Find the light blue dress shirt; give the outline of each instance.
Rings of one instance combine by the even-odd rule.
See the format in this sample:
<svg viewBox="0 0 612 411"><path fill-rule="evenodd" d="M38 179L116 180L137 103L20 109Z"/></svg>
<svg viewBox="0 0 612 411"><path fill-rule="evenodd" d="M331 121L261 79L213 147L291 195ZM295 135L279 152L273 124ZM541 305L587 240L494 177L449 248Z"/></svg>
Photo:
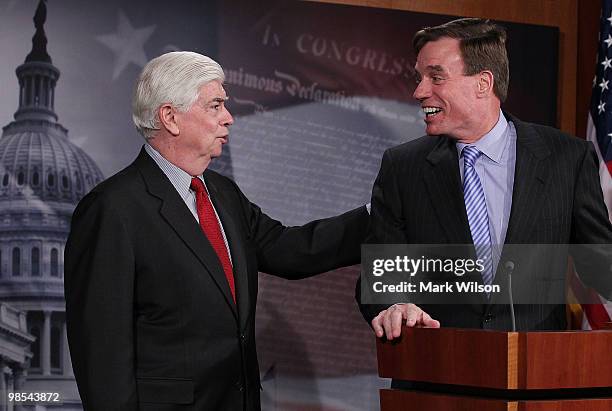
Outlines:
<svg viewBox="0 0 612 411"><path fill-rule="evenodd" d="M160 168L170 181L198 223L199 225L199 219L197 211L195 192L190 189L192 176L170 162L166 159L150 145L147 142L144 149ZM211 204L220 227L224 242L231 262L231 253L222 223L214 206L214 204L211 199ZM207 186L201 174L197 177Z"/></svg>
<svg viewBox="0 0 612 411"><path fill-rule="evenodd" d="M508 122L500 109L499 118L495 126L490 131L477 141L469 145L477 147L483 154L476 160L475 169L481 182L485 196L489 222L489 229L492 245L493 272L495 272L500 259L506 235L512 203L512 194L514 181L516 158L516 131L512 122ZM459 142L456 145L459 156L459 166L462 184L464 176L463 148L467 145Z"/></svg>

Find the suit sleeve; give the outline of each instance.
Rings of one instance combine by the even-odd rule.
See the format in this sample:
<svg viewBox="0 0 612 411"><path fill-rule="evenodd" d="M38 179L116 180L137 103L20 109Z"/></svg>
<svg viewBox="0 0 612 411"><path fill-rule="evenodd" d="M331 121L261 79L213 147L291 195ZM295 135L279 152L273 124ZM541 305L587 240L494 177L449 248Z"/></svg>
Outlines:
<svg viewBox="0 0 612 411"><path fill-rule="evenodd" d="M371 204L371 219L366 242L372 244L403 244L407 242L405 231L405 222L402 216L400 192L397 181L397 173L393 168L393 162L391 157L391 153L387 150L383 156L380 170L373 186Z"/></svg>
<svg viewBox="0 0 612 411"><path fill-rule="evenodd" d="M137 411L137 395L135 373L133 318L134 268L133 249L124 222L112 204L94 192L85 197L79 204L73 216L70 233L65 252L65 290L68 338L74 371L84 408L89 411Z"/></svg>
<svg viewBox="0 0 612 411"><path fill-rule="evenodd" d="M369 216L365 205L337 216L313 221L301 226L287 227L263 213L259 207L248 200L234 183L241 202L249 242L255 249L259 271L289 279L300 279L342 267L359 263L361 247L365 237L369 221Z"/></svg>
<svg viewBox="0 0 612 411"><path fill-rule="evenodd" d="M597 155L591 143L589 143L581 162L577 177L574 201L572 229L573 256L578 274L583 282L596 290L606 299L612 300L612 228L603 196L599 179Z"/></svg>
<svg viewBox="0 0 612 411"><path fill-rule="evenodd" d="M401 215L401 202L396 178L398 174L394 172L391 154L387 149L383 156L380 170L374 184L372 192L370 224L366 240L367 244L403 244L407 242L405 234L405 223ZM373 318L389 306L384 305L366 304L362 304L361 299L361 278L359 278L356 285L355 296L356 300L363 317L369 325Z"/></svg>

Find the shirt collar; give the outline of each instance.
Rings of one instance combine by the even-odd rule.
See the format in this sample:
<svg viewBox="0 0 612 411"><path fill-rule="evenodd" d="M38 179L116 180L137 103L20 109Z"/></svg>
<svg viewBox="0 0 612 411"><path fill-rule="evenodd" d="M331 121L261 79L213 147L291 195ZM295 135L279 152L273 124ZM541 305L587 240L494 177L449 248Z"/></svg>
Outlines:
<svg viewBox="0 0 612 411"><path fill-rule="evenodd" d="M507 145L507 142L505 138L508 126L508 122L500 108L498 121L492 129L477 141L469 145L474 146L490 159L496 163L500 162L504 151ZM468 145L458 141L456 145L460 158L462 155L463 148Z"/></svg>
<svg viewBox="0 0 612 411"><path fill-rule="evenodd" d="M190 195L190 188L192 176L180 168L173 164L164 157L148 143L145 143L145 150L152 158L168 178L181 197L185 201ZM203 181L206 187L205 182L201 174L197 177Z"/></svg>

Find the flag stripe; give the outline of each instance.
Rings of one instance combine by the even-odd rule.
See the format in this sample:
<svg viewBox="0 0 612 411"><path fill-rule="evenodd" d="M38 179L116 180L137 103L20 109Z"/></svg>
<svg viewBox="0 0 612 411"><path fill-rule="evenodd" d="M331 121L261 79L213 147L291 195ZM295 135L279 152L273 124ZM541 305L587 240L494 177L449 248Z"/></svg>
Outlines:
<svg viewBox="0 0 612 411"><path fill-rule="evenodd" d="M612 0L602 0L602 13L600 17L600 31L596 75L593 81L593 85L587 129L587 140L593 142L600 162L599 170L601 187L608 210L609 218L612 207L612 94L610 94L612 74ZM585 289L575 276L572 280L572 290L579 301L601 301L601 304L582 304L584 315L583 328L598 329L605 328L611 320L610 315L612 303L605 301L591 289Z"/></svg>

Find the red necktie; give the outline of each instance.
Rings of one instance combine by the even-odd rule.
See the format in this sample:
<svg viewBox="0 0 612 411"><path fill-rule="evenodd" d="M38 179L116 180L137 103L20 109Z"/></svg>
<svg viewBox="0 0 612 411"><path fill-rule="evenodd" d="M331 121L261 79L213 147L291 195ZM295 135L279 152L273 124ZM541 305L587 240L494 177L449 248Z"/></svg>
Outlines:
<svg viewBox="0 0 612 411"><path fill-rule="evenodd" d="M210 242L218 257L228 282L234 302L236 303L234 278L232 266L226 246L221 232L221 228L210 200L205 185L199 177L192 178L190 188L196 193L196 202L197 212L201 228Z"/></svg>

